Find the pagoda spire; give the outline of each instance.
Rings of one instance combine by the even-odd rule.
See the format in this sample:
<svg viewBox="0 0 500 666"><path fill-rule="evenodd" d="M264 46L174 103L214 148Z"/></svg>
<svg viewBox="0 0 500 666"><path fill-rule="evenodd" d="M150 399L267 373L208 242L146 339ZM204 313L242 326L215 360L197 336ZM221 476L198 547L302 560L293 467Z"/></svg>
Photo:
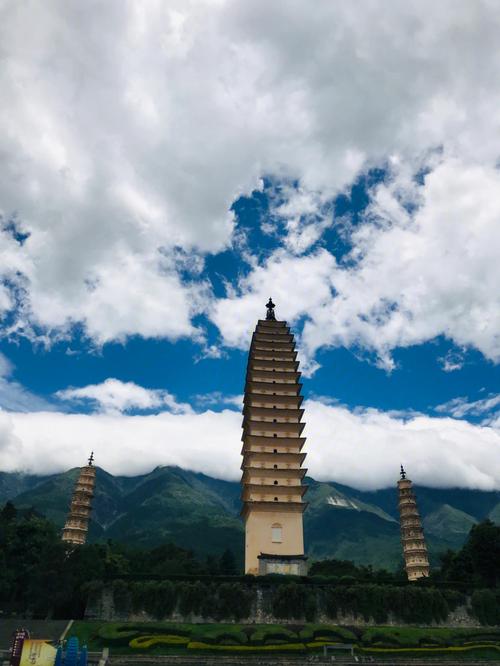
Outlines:
<svg viewBox="0 0 500 666"><path fill-rule="evenodd" d="M306 507L303 497L307 489L303 482L306 471L303 466L306 453L301 451L306 439L301 435L304 428L299 364L293 336L285 322L276 320L274 312L275 305L270 297L267 307L266 319L258 321L251 343L246 378L243 415L242 513L245 523L245 573L252 574L285 573L304 575L307 571L303 537L303 513Z"/></svg>
<svg viewBox="0 0 500 666"><path fill-rule="evenodd" d="M94 493L96 469L93 464L94 460L93 451L88 460L88 464L80 470L79 476L74 488L69 513L63 529L62 537L62 541L67 543L71 546L76 546L85 544L87 538L89 521L92 508L91 504Z"/></svg>
<svg viewBox="0 0 500 666"><path fill-rule="evenodd" d="M276 319L274 311L275 305L270 297L268 302L266 305L267 310L266 315L266 320L269 321L275 321Z"/></svg>
<svg viewBox="0 0 500 666"><path fill-rule="evenodd" d="M413 581L423 577L428 577L430 570L427 549L420 516L417 506L415 495L412 486L412 481L408 479L403 466L401 464L400 477L398 484L401 539L406 572L409 581Z"/></svg>

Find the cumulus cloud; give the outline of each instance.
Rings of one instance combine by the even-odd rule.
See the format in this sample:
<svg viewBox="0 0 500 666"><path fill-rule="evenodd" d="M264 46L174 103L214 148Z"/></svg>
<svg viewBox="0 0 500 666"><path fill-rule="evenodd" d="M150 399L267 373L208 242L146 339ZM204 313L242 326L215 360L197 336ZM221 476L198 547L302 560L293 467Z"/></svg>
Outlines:
<svg viewBox="0 0 500 666"><path fill-rule="evenodd" d="M498 288L498 262L500 243L500 173L495 168L467 165L455 159L441 159L420 185L396 164L389 181L374 188L363 222L352 230L352 251L340 265L326 249L320 249L306 256L294 257L280 249L240 281L238 290L214 306L212 317L229 345L244 347L248 344L249 330L258 315L272 285L272 294L279 307L278 316L296 322L306 316L301 342L307 357L323 346L360 346L377 351L381 365L392 368L390 351L396 347L414 345L443 334L460 347L475 347L496 363L500 358L500 292ZM230 310L231 317L224 316Z"/></svg>
<svg viewBox="0 0 500 666"><path fill-rule="evenodd" d="M271 196L271 213L274 218L284 225L285 234L284 245L293 254L302 254L317 243L325 230L333 225L333 215L331 201L320 192L314 192L302 187L288 184L284 184L279 190L279 201L275 202ZM263 226L263 231L271 233L275 230L267 220Z"/></svg>
<svg viewBox="0 0 500 666"><path fill-rule="evenodd" d="M131 475L146 472L157 465L174 465L230 480L238 480L240 476L241 414L233 409L219 412L207 411L199 413L145 415L34 413L28 414L0 413L0 467L7 471L22 469L41 474L63 470L84 463L91 448L95 451L97 464L113 473ZM398 477L399 464L403 463L412 479L419 484L440 487L464 487L488 490L500 489L500 435L498 430L448 418L433 418L417 415L405 418L371 409L351 411L344 407L310 400L305 403L307 418L307 466L312 477L321 480L332 480L363 489L374 489L393 485Z"/></svg>
<svg viewBox="0 0 500 666"><path fill-rule="evenodd" d="M177 402L174 396L162 389L149 389L138 385L132 382L125 382L112 378L108 378L103 383L76 388L70 388L58 391L56 395L59 399L74 402L87 402L97 407L98 411L110 414L118 414L132 410L143 411L150 410L167 409L173 413L191 413L192 409L189 404Z"/></svg>
<svg viewBox="0 0 500 666"><path fill-rule="evenodd" d="M262 317L265 312L265 304L272 290L272 299L277 303L277 316L293 322L321 307L322 303L331 301L331 276L336 267L336 260L328 251L321 249L310 254L298 257L289 255L285 250L279 249L262 265L256 266L247 276L240 280L238 290L225 299L220 299L212 305L211 318L221 332L227 345L243 348L247 347L257 319Z"/></svg>
<svg viewBox="0 0 500 666"><path fill-rule="evenodd" d="M333 479L345 484L364 489L374 489L394 485L400 464L404 465L413 481L421 485L440 487L465 487L487 490L500 489L500 432L490 427L477 426L464 421L446 418L433 418L423 415L400 417L373 409L351 411L344 407L328 406L316 401L308 401L306 405L308 446L307 464L312 476L321 480Z"/></svg>
<svg viewBox="0 0 500 666"><path fill-rule="evenodd" d="M472 237L492 232L488 220L497 213L495 201L485 205L484 197L498 199L496 165L500 151L499 114L500 14L489 0L458 4L452 0L405 3L394 0L317 4L313 13L309 3L225 2L105 2L96 22L94 8L63 3L19 3L12 0L2 4L0 19L1 71L0 146L4 166L0 183L0 210L7 221L14 212L25 237L22 243L4 225L0 234L0 313L17 306L16 331L43 330L53 334L79 323L98 344L136 334L149 337L201 336L191 319L211 301L210 289L196 278L186 284L174 259L177 246L194 255L220 251L231 242L235 222L229 208L237 196L251 191L265 174L299 183L301 195L280 207L288 232L285 248L293 256L311 248L330 221L321 206L366 168L395 155L414 173L429 150L439 146L445 163L428 181L427 207L446 229L419 219L424 239L398 223L396 231L355 237L368 259L353 275L336 272L327 286L340 294L333 308L329 294L313 313L303 336L308 348L359 338L372 345L380 327L383 345L407 344L444 329L464 345L474 344L491 358L497 355L487 267L485 288L480 290L473 252L464 251L465 265L454 290L438 276L436 300L424 300L437 273L436 258L446 232L454 258L459 244L471 239L484 260L488 258ZM380 270L382 285L376 293L369 283ZM234 344L242 332L223 332L228 344ZM462 188L475 192L468 211ZM315 256L320 273L331 258ZM477 323L483 314L492 314L483 331ZM387 286L388 272L403 269L400 275ZM466 304L462 314L453 300L459 295ZM422 304L413 305L422 281ZM380 191L377 205L391 197ZM283 311L295 312L283 299ZM368 284L365 303L358 303Z"/></svg>

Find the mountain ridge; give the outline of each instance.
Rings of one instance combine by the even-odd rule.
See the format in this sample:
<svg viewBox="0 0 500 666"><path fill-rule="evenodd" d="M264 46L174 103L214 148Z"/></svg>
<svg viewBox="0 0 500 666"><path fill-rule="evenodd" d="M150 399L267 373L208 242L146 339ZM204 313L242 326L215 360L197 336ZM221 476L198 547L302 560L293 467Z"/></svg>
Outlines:
<svg viewBox="0 0 500 666"><path fill-rule="evenodd" d="M135 477L116 476L96 467L96 489L89 535L91 541L114 540L145 547L151 547L170 541L192 550L199 555L219 554L229 546L241 560L244 541L243 525L240 516L240 483L218 479L178 467L164 466ZM327 558L347 559L379 568L395 569L402 564L396 487L374 491L363 491L333 482L317 481L307 476L309 506L304 515L304 529L306 550L311 560ZM462 545L472 525L488 517L498 520L500 512L500 492L416 487L417 500L422 515L431 561L438 563L438 554L450 548L457 549ZM78 470L74 468L65 472L43 476L0 472L0 503L10 499L19 508L33 507L60 527L64 524Z"/></svg>

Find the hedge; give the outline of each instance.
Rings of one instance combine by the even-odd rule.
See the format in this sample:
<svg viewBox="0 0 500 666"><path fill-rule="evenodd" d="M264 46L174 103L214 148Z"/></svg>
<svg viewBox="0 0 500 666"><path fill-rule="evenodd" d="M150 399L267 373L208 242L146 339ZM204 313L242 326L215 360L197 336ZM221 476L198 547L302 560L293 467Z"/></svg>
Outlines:
<svg viewBox="0 0 500 666"><path fill-rule="evenodd" d="M237 652L286 651L304 651L305 647L304 643L286 643L278 645L264 645L260 646L246 645L235 646L223 645L216 645L193 641L188 644L188 649L233 652Z"/></svg>
<svg viewBox="0 0 500 666"><path fill-rule="evenodd" d="M346 616L361 616L366 621L384 624L390 619L403 623L426 625L445 622L452 610L466 602L466 597L460 592L431 587L364 584L344 585L310 585L288 580L277 582L269 577L265 577L267 584L261 592L264 604L263 610L278 619L313 622L320 613L335 620L339 614ZM252 616L253 607L256 603L258 588L254 585L245 585L239 582L163 581L138 581L114 580L112 586L115 609L120 616L143 611L156 620L168 619L176 611L185 617L205 617L216 621L227 620L238 621ZM500 591L484 590L475 590L471 599L471 605L468 612L483 625L494 625L500 623Z"/></svg>
<svg viewBox="0 0 500 666"><path fill-rule="evenodd" d="M489 589L482 590L475 590L472 595L471 600L472 613L479 621L483 625L496 625L500 624L500 589L496 593Z"/></svg>
<svg viewBox="0 0 500 666"><path fill-rule="evenodd" d="M300 586L295 583L288 583L290 584L277 586L274 590L272 601L272 612L275 617L287 619L300 619L304 618L308 621L314 621L317 611L317 598L315 593L306 587Z"/></svg>
<svg viewBox="0 0 500 666"><path fill-rule="evenodd" d="M280 626L276 625L200 624L194 625L167 623L108 623L94 628L92 642L97 636L101 642L95 645L95 649L105 646L110 646L119 653L126 651L136 652L161 651L162 646L168 651L193 649L235 652L299 651L306 649L315 649L327 644L353 644L363 651L375 654L450 654L454 652L468 654L474 651L489 649L497 654L500 650L500 630L433 627L426 628L412 627L357 627L349 628L317 624ZM75 623L76 635L88 636L92 623ZM79 633L78 625L85 625Z"/></svg>
<svg viewBox="0 0 500 666"><path fill-rule="evenodd" d="M172 635L145 635L132 639L129 643L129 647L136 649L147 649L158 644L173 645L187 645L190 639L184 636Z"/></svg>

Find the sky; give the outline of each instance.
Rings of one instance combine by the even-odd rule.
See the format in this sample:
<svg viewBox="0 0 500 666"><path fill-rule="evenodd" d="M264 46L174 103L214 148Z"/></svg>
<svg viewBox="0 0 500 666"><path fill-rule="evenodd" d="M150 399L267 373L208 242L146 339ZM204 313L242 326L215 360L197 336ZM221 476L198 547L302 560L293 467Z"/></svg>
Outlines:
<svg viewBox="0 0 500 666"><path fill-rule="evenodd" d="M82 465L93 449L97 464L113 474L143 474L158 465L174 465L234 481L240 477L241 404L249 340L270 296L296 336L303 380L309 475L367 490L394 485L402 462L413 480L425 486L500 489L500 8L494 0L402 3L398 0L361 0L357 3L296 0L278 3L245 0L54 2L4 0L0 10L0 470L47 474Z"/></svg>

